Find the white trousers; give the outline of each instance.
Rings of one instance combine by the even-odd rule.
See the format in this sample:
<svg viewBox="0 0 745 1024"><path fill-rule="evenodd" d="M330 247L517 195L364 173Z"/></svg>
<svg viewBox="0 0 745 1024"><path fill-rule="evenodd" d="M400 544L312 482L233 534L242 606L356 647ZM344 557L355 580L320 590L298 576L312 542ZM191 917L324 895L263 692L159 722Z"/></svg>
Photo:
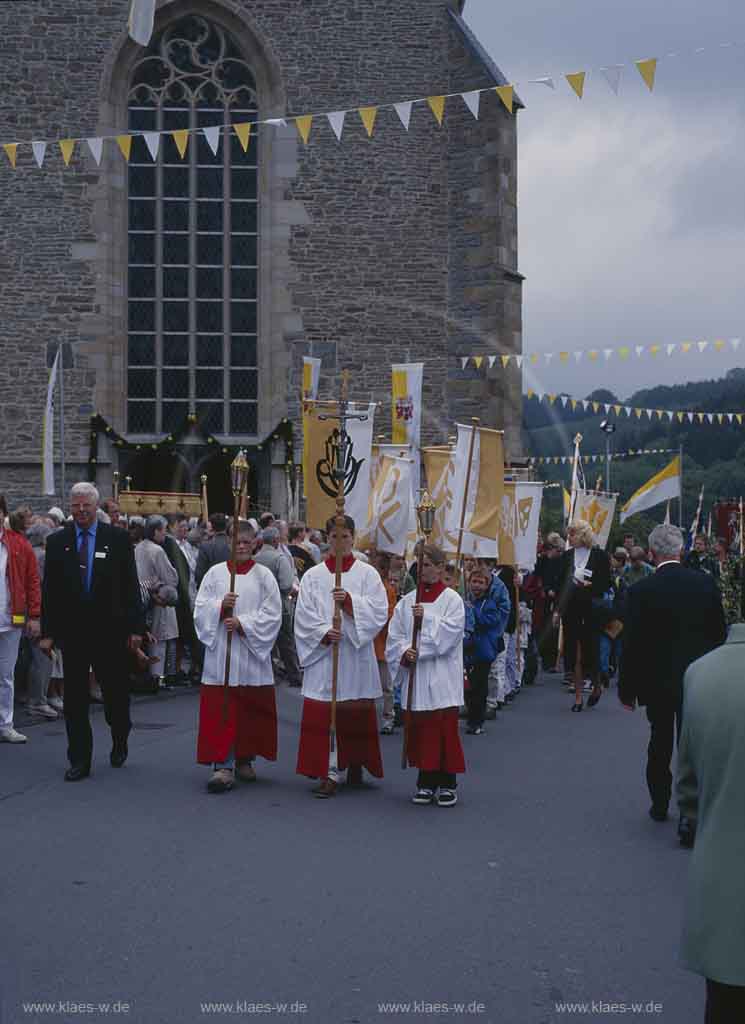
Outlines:
<svg viewBox="0 0 745 1024"><path fill-rule="evenodd" d="M22 631L16 627L0 632L0 731L12 729L13 725L14 697L14 673Z"/></svg>

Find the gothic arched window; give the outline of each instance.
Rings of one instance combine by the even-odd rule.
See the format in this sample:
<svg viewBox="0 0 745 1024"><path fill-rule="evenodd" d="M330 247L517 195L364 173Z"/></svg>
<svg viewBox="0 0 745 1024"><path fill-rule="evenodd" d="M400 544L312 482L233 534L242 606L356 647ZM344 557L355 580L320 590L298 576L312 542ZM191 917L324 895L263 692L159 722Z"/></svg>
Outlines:
<svg viewBox="0 0 745 1024"><path fill-rule="evenodd" d="M157 160L153 160L144 136L134 138L128 172L128 349L127 430L132 435L166 434L179 428L189 412L195 413L206 432L228 435L254 435L257 429L257 185L258 135L254 129L246 154L229 125L257 119L255 77L224 29L200 16L188 16L171 24L156 37L133 69L128 98L129 132L158 132L224 126L216 156L203 133L192 134L183 160L171 135L161 134Z"/></svg>

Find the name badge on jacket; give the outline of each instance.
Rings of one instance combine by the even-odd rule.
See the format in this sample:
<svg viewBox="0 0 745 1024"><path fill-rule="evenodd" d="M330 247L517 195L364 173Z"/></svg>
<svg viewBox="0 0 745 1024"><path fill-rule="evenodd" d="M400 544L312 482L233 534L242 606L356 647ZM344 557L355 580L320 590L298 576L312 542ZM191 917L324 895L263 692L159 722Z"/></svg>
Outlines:
<svg viewBox="0 0 745 1024"><path fill-rule="evenodd" d="M100 559L105 559L107 556L106 552L95 552L95 558Z"/></svg>

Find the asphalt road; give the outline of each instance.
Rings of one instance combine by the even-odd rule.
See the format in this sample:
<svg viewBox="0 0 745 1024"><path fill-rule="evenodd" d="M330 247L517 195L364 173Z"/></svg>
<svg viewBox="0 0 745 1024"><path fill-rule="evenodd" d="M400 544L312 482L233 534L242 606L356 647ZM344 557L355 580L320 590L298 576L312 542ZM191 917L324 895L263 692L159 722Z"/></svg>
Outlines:
<svg viewBox="0 0 745 1024"><path fill-rule="evenodd" d="M546 1024L578 1017L590 1021L640 1017L677 1024L703 1020L703 982L676 965L688 854L677 846L674 822L656 826L648 817L642 767L647 737L646 719L621 710L612 691L595 710L575 716L556 676L545 676L508 708L484 737L464 737L468 767L456 809L411 806L414 773L400 771L400 738L382 737L387 776L382 782L323 803L310 797L310 783L294 774L300 704L299 693L280 688L280 760L275 766L259 762L260 781L221 796L205 793L207 770L194 764L197 704L194 693L142 701L134 707L129 763L118 772L108 765L109 740L100 711L95 716L96 755L92 778L76 785L63 783L65 745L62 723L34 725L26 747L0 745L0 825L3 890L0 900L0 1024L41 1021L203 1022L211 1017L342 1024L463 1018L498 1024ZM585 1011L559 1007L559 1003L588 1003ZM53 1003L45 1012L22 1004ZM208 1011L206 1003L233 1004Z"/></svg>

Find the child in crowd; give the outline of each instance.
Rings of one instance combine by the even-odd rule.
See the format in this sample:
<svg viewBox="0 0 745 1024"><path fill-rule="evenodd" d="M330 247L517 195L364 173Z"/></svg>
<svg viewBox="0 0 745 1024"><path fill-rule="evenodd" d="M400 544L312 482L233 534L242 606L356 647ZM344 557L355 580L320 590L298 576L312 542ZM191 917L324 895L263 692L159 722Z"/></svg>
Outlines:
<svg viewBox="0 0 745 1024"><path fill-rule="evenodd" d="M466 621L464 639L464 656L469 684L466 694L467 718L466 733L479 736L484 733L483 725L486 715L486 706L490 668L499 653L503 634L510 612L510 601L505 587L492 587L491 574L487 567L477 566L472 569L469 579L466 606Z"/></svg>

